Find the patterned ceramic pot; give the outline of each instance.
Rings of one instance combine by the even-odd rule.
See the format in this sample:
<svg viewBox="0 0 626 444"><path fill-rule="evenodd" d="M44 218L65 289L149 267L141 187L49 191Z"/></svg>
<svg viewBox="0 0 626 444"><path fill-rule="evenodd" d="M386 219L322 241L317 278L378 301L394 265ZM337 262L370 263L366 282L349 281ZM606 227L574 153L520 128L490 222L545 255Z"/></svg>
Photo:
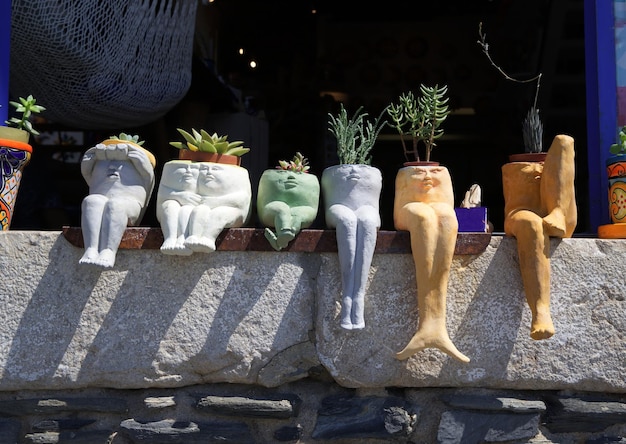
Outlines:
<svg viewBox="0 0 626 444"><path fill-rule="evenodd" d="M608 180L609 184L608 195L609 207L609 211L612 223L626 223L626 155L616 155L608 158L606 162Z"/></svg>
<svg viewBox="0 0 626 444"><path fill-rule="evenodd" d="M9 139L0 139L0 169L1 173L0 200L0 226L3 231L9 230L19 187L21 181L23 168L29 163L32 152L32 147L30 144Z"/></svg>

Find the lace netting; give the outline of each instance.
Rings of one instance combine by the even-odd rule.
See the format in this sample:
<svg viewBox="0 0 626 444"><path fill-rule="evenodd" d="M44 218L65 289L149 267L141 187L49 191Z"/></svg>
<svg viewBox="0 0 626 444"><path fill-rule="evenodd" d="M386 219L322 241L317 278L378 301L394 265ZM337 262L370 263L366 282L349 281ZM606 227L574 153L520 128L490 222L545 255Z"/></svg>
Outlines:
<svg viewBox="0 0 626 444"><path fill-rule="evenodd" d="M10 76L10 90L12 95L25 97L31 94L46 108L45 117L68 126L87 129L125 128L143 125L158 119L178 103L190 88L195 18L198 0L13 0L12 9Z"/></svg>

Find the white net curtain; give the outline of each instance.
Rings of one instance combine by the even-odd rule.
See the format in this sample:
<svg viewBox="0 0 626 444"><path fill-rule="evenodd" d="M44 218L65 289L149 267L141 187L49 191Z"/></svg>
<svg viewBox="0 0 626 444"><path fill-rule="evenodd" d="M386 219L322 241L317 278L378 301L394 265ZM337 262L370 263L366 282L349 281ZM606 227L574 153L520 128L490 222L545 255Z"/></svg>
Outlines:
<svg viewBox="0 0 626 444"><path fill-rule="evenodd" d="M45 116L51 120L74 128L89 129L105 129L134 127L153 122L166 113L181 100L190 87L194 32L197 0L13 0L12 9L10 76L10 95L26 97L31 93L40 104L46 107Z"/></svg>

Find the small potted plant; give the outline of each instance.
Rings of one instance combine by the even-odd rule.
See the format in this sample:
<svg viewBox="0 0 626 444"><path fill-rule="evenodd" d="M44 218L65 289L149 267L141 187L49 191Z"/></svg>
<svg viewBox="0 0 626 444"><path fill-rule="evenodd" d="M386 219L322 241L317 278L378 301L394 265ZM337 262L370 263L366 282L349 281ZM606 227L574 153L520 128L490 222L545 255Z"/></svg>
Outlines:
<svg viewBox="0 0 626 444"><path fill-rule="evenodd" d="M321 180L322 192L324 199L325 219L328 227L336 230L338 253L342 279L342 304L340 326L346 330L365 328L364 312L365 294L370 267L377 240L377 233L381 223L379 211L379 203L382 186L382 172L371 164L371 151L381 130L387 124L383 118L384 110L374 121L368 120L368 115L360 106L350 118L342 103L338 115L328 114L328 130L335 136L337 143L337 153L340 164L324 168Z"/></svg>
<svg viewBox="0 0 626 444"><path fill-rule="evenodd" d="M257 196L257 213L260 221L265 227L265 236L273 248L278 251L287 246L297 235L301 229L310 227L317 217L320 194L320 185L317 176L309 173L310 169L307 159L298 151L291 161L279 160L277 168L265 170L260 177ZM271 231L271 227L275 228L276 232Z"/></svg>
<svg viewBox="0 0 626 444"><path fill-rule="evenodd" d="M35 114L45 111L45 107L36 104L36 99L30 94L27 98L20 97L18 102L12 101L8 102L14 107L18 115L5 121L6 126L0 126L0 168L1 172L0 195L0 226L2 230L9 230L19 187L21 180L23 168L29 163L32 153L32 147L29 142L30 136L39 134L33 127L31 117Z"/></svg>
<svg viewBox="0 0 626 444"><path fill-rule="evenodd" d="M420 89L421 96L417 97L411 91L401 94L397 104L392 103L386 109L391 120L391 124L399 133L405 157L407 162L431 162L430 158L432 150L436 145L436 140L443 136L444 132L441 126L446 119L450 112L448 107L447 86L428 86L421 84ZM420 143L424 145L425 155L423 159L419 156L419 147Z"/></svg>
<svg viewBox="0 0 626 444"><path fill-rule="evenodd" d="M202 161L240 165L242 155L247 153L251 150L243 146L245 142L241 141L228 142L228 135L219 136L215 133L211 134L201 128L200 132L192 128L191 133L179 128L176 130L184 137L184 142L178 141L170 142L170 145L179 149L179 159L184 160Z"/></svg>

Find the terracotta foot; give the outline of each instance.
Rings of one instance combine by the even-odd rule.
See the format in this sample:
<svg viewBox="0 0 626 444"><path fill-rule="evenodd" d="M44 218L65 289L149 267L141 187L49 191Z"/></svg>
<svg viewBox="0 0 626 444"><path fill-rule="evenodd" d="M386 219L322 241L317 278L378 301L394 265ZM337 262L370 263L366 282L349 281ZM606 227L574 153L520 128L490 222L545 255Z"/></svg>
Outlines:
<svg viewBox="0 0 626 444"><path fill-rule="evenodd" d="M532 339L538 340L547 339L553 336L555 332L555 328L549 312L543 313L537 312L539 313L533 314L533 318L531 324L531 328L530 335Z"/></svg>
<svg viewBox="0 0 626 444"><path fill-rule="evenodd" d="M403 360L407 359L419 351L429 348L436 348L457 360L465 363L470 362L470 359L459 351L446 334L421 331L418 331L413 337L404 349L396 354L396 359Z"/></svg>
<svg viewBox="0 0 626 444"><path fill-rule="evenodd" d="M566 220L565 216L563 212L560 208L555 208L552 212L543 218L543 224L546 230L546 234L553 237L564 237L566 233Z"/></svg>

